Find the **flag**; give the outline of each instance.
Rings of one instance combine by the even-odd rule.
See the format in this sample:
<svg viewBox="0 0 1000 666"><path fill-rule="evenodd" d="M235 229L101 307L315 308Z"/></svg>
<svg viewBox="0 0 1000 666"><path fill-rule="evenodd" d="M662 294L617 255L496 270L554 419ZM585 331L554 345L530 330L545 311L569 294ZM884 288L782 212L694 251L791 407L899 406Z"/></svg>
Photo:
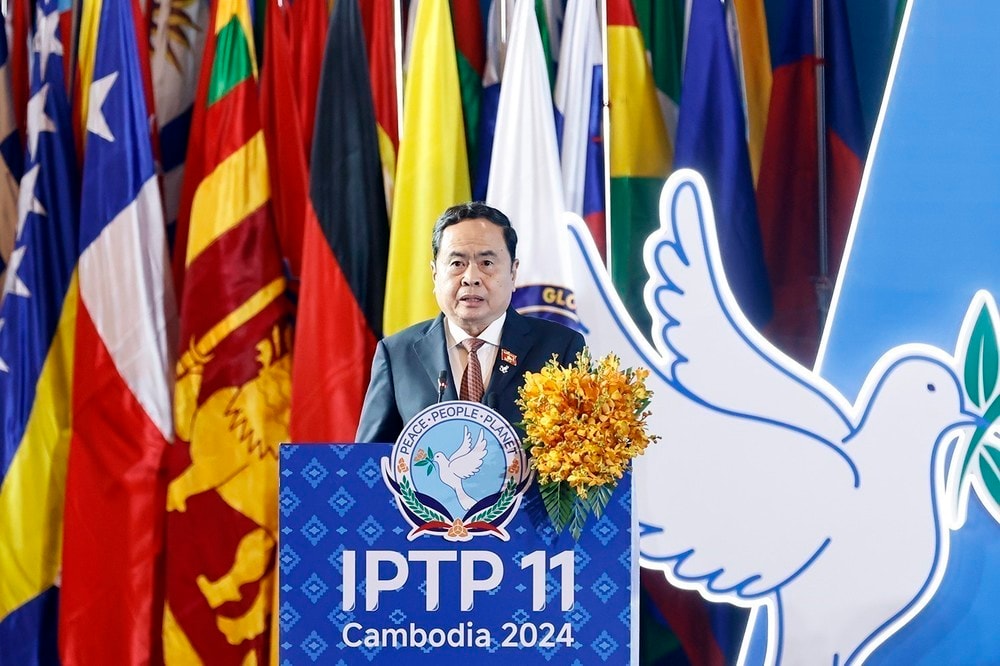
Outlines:
<svg viewBox="0 0 1000 666"><path fill-rule="evenodd" d="M692 0L673 168L692 167L704 176L710 191L718 228L721 253L728 281L744 313L758 326L770 316L770 295L763 259L741 94L728 35L723 5L716 0ZM724 604L713 604L695 599L689 592L677 591L653 580L644 580L644 590L666 616L670 626L689 656L699 649L709 649L714 663L732 662L739 649L739 639L746 624L746 611Z"/></svg>
<svg viewBox="0 0 1000 666"><path fill-rule="evenodd" d="M264 62L261 81L261 113L269 163L275 167L269 170L276 229L293 293L298 292L302 267L303 240L308 214L308 203L309 161L323 48L326 38L328 12L326 0L297 0L291 3L268 2L266 8Z"/></svg>
<svg viewBox="0 0 1000 666"><path fill-rule="evenodd" d="M472 188L473 199L481 201L485 199L489 181L500 91L500 84L513 21L512 0L503 0L505 4L505 26L501 26L501 1L492 2L489 7L487 22L485 63L482 73L482 87L478 134L475 155L469 154L473 177ZM562 4L559 0L535 0L536 17L543 46L545 66L550 87L555 86L556 74L556 58L559 52L559 37L561 33L563 13ZM507 35L507 42L502 39L503 35Z"/></svg>
<svg viewBox="0 0 1000 666"><path fill-rule="evenodd" d="M371 360L381 333L389 229L383 188L375 114L366 66L365 45L357 0L339 0L331 17L317 115L310 194L313 212L307 220L301 292L297 319L292 391L292 438L296 441L353 442L370 373Z"/></svg>
<svg viewBox="0 0 1000 666"><path fill-rule="evenodd" d="M560 51L560 40L563 17L563 0L535 0L535 15L538 26L544 60L550 86L554 86L557 73L557 63ZM508 14L512 10L508 9Z"/></svg>
<svg viewBox="0 0 1000 666"><path fill-rule="evenodd" d="M828 278L820 284L819 233L819 177L817 135L816 68L812 3L802 0L786 4L785 13L777 16L774 37L774 82L757 195L765 254L775 306L775 317L765 332L771 341L805 365L812 365L819 344L821 297L828 296L839 265L860 182L863 155L867 151L846 17L840 0L827 1L825 16L825 57L827 172Z"/></svg>
<svg viewBox="0 0 1000 666"><path fill-rule="evenodd" d="M150 5L150 61L163 176L162 187L168 233L172 236L179 207L194 95L203 48L207 19L208 3L199 1L179 2L161 0Z"/></svg>
<svg viewBox="0 0 1000 666"><path fill-rule="evenodd" d="M10 73L11 91L15 120L23 143L26 135L26 126L27 102L30 94L29 65L28 61L30 56L28 47L31 18L31 2L14 2L9 5L10 10L6 15L9 27L9 31L6 37L8 41L8 65ZM67 44L72 42L67 35ZM60 10L65 10L64 5Z"/></svg>
<svg viewBox="0 0 1000 666"><path fill-rule="evenodd" d="M62 36L58 30L45 30L59 19L56 0L41 0L37 6L39 37L34 41L31 96L27 109L31 131L24 160L27 166L15 214L17 238L0 305L0 572L0 652L5 663L31 665L57 663L58 581L60 575L65 478L72 420L71 411L77 295L74 271L77 261L79 188L70 106L62 71Z"/></svg>
<svg viewBox="0 0 1000 666"><path fill-rule="evenodd" d="M825 0L825 72L827 167L827 196L830 251L827 261L831 284L836 278L847 239L860 186L869 139L864 128L848 18L844 0Z"/></svg>
<svg viewBox="0 0 1000 666"><path fill-rule="evenodd" d="M507 44L501 38L501 29L509 36L512 20L512 12L506 11L506 25L501 27L500 1L491 3L487 17L486 50L482 81L479 122L474 161L470 161L472 168L472 197L479 202L485 199L488 185L500 90L500 84Z"/></svg>
<svg viewBox="0 0 1000 666"><path fill-rule="evenodd" d="M518 234L518 257L520 261L512 304L521 313L554 320L580 330L571 283L567 233L560 220L565 208L552 102L533 0L518 0L514 8L513 23L508 44L498 111L496 134L496 149L493 155L486 202L507 214Z"/></svg>
<svg viewBox="0 0 1000 666"><path fill-rule="evenodd" d="M387 211L391 216L399 140L397 101L394 13L395 3L390 3L367 0L361 4L366 40L371 91L377 128L381 164Z"/></svg>
<svg viewBox="0 0 1000 666"><path fill-rule="evenodd" d="M727 15L733 35L732 46L743 97L750 158L754 184L758 179L772 85L772 75L764 0L735 0L727 5Z"/></svg>
<svg viewBox="0 0 1000 666"><path fill-rule="evenodd" d="M177 361L174 412L177 441L168 454L167 514L163 638L164 661L169 664L262 662L267 659L273 608L277 515L277 444L288 439L291 351L290 307L271 207L266 149L258 107L257 67L248 5L240 0L216 0L210 11L210 23L192 121L192 137L210 137L189 154L181 210L190 212L182 258L185 268L180 310L180 353Z"/></svg>
<svg viewBox="0 0 1000 666"><path fill-rule="evenodd" d="M88 129L86 124L89 116L89 100L87 95L93 79L100 22L99 13L83 2L78 17L76 40L75 69L67 72L67 79L74 82L72 86L74 116L77 124L77 147L82 160L85 153ZM147 124L155 163L161 163L159 151L159 136L155 114L150 42L146 42L151 26L140 3L136 3L131 11L135 34L143 36L143 48L138 49L136 57L141 79L145 107L149 115ZM73 12L70 0L60 0L61 21L66 31L73 30Z"/></svg>
<svg viewBox="0 0 1000 666"><path fill-rule="evenodd" d="M588 0L569 0L566 9L566 28L562 36L560 60L554 95L564 192L567 209L584 218L601 256L606 259L605 202L603 132L603 73L601 40L596 5Z"/></svg>
<svg viewBox="0 0 1000 666"><path fill-rule="evenodd" d="M6 34L6 23L4 17L0 14L0 285L3 284L6 267L14 245L16 231L18 184L23 171L23 149L16 122L11 84L11 69Z"/></svg>
<svg viewBox="0 0 1000 666"><path fill-rule="evenodd" d="M466 136L468 161L470 165L476 163L482 89L482 81L485 65L485 38L479 0L451 0L452 13L457 51L457 60Z"/></svg>
<svg viewBox="0 0 1000 666"><path fill-rule="evenodd" d="M747 144L743 107L726 30L724 7L716 0L694 0L691 13L674 165L674 169L687 167L698 171L704 176L710 192L719 230L720 250L728 281L741 308L750 321L760 327L771 317L771 297L764 260Z"/></svg>
<svg viewBox="0 0 1000 666"><path fill-rule="evenodd" d="M658 204L660 192L671 165L673 152L657 95L657 90L645 51L643 41L630 0L607 0L608 44L608 85L610 101L609 149L610 153L610 209L609 268L616 287L639 330L648 335L652 323L644 304L643 291L648 277L641 268L644 241L659 224Z"/></svg>
<svg viewBox="0 0 1000 666"><path fill-rule="evenodd" d="M163 519L162 457L173 433L169 372L176 313L169 273L161 196L150 141L146 88L142 72L132 4L126 0L105 0L86 5L83 11L97 14L92 77L84 94L88 100L86 150L82 170L82 201L80 210L79 309L77 317L72 439L67 470L59 644L63 663L141 663L151 660L156 564L161 548Z"/></svg>
<svg viewBox="0 0 1000 666"><path fill-rule="evenodd" d="M641 32L651 67L656 91L671 147L675 139L679 108L685 39L687 30L686 7L689 3L684 0L631 0L634 11L635 21Z"/></svg>
<svg viewBox="0 0 1000 666"><path fill-rule="evenodd" d="M420 0L414 27L414 45L406 82L404 119L399 152L390 239L384 321L384 333L388 335L434 315L438 310L429 282L429 273L432 260L430 242L434 221L447 207L470 199L469 172L461 104L455 44L447 0ZM428 276L427 283L419 276Z"/></svg>

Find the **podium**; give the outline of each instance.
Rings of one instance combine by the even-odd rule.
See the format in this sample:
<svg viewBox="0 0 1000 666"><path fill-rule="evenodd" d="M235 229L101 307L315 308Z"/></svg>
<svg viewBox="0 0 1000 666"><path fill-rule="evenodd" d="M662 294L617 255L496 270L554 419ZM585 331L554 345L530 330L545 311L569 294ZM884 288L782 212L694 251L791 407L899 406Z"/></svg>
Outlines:
<svg viewBox="0 0 1000 666"><path fill-rule="evenodd" d="M343 664L396 663L417 664L637 664L638 565L633 546L636 539L631 475L621 480L601 518L589 520L579 540L553 531L525 460L515 434L514 447L505 435L512 428L495 412L477 404L454 401L433 406L413 419L395 444L282 444L280 466L279 624L280 664ZM448 472L463 472L458 463L463 454L481 458L476 471L459 483Z"/></svg>

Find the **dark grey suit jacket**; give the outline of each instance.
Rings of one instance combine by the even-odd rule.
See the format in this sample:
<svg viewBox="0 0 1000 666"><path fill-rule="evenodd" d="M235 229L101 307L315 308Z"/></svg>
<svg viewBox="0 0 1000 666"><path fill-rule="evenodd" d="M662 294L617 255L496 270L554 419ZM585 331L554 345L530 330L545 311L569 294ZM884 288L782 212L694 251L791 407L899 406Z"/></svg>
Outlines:
<svg viewBox="0 0 1000 666"><path fill-rule="evenodd" d="M365 399L356 438L357 442L393 443L407 422L420 411L438 401L438 376L445 370L448 382L442 400L457 400L458 396L447 353L444 317L440 316L410 327L379 342L374 357L370 382ZM498 369L504 362L499 352L483 399L514 425L521 420L521 412L515 404L525 371L538 372L554 353L562 364L572 363L585 344L581 334L558 323L520 315L509 307L501 336L500 347L516 355L516 363L505 373Z"/></svg>

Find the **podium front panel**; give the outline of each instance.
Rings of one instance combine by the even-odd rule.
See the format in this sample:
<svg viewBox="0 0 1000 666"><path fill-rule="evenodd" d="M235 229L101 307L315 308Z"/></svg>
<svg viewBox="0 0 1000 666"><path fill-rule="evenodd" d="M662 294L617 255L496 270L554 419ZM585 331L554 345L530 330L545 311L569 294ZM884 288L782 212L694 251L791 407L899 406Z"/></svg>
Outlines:
<svg viewBox="0 0 1000 666"><path fill-rule="evenodd" d="M534 482L529 486L517 511L505 526L506 541L488 532L465 541L452 541L426 532L408 538L414 531L382 476L383 458L390 456L391 446L379 444L281 446L279 585L280 664L366 664L370 663L443 664L635 664L636 632L637 561L633 555L632 482L628 475L619 484L600 520L590 516L578 542L566 532L557 535L550 525Z"/></svg>

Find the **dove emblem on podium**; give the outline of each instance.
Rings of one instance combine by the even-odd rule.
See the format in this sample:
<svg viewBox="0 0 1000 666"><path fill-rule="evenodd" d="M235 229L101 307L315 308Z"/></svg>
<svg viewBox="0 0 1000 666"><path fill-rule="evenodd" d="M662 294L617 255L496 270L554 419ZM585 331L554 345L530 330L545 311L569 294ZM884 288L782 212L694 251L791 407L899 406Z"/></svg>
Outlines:
<svg viewBox="0 0 1000 666"><path fill-rule="evenodd" d="M679 170L666 182L660 202L661 227L647 238L644 258L650 276L644 296L653 321L651 346L636 329L615 292L582 223L567 217L572 237L580 314L595 355L615 351L625 364L643 364L652 371L647 383L653 391L651 429L663 439L635 462L641 564L662 570L675 586L698 590L705 598L768 611L767 664L859 664L890 635L914 616L936 590L948 556L948 532L942 518L945 459L950 448L983 419L969 410L954 355L925 344L908 344L890 350L872 368L857 398L852 403L822 377L783 354L754 329L738 307L723 271L710 196L703 178L692 170Z"/></svg>
<svg viewBox="0 0 1000 666"><path fill-rule="evenodd" d="M463 481L470 478L480 470L487 451L487 442L481 428L475 445L473 445L470 430L465 426L463 440L457 449L449 457L440 451L434 453L431 458L433 466L436 470L442 483L452 489L455 493L460 505L467 511L473 507L477 500L468 494L463 485Z"/></svg>

